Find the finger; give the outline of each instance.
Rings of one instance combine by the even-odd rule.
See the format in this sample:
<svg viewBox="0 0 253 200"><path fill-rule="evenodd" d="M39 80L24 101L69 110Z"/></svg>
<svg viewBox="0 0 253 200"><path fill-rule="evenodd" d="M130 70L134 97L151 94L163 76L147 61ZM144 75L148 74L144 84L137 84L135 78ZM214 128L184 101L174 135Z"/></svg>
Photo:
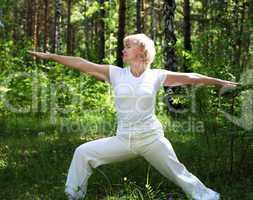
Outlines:
<svg viewBox="0 0 253 200"><path fill-rule="evenodd" d="M39 55L35 52L30 51L27 53L29 53L34 56L38 56Z"/></svg>
<svg viewBox="0 0 253 200"><path fill-rule="evenodd" d="M234 88L238 86L234 84L230 84L229 83L228 87Z"/></svg>
<svg viewBox="0 0 253 200"><path fill-rule="evenodd" d="M32 51L27 51L28 53L34 55L34 52Z"/></svg>

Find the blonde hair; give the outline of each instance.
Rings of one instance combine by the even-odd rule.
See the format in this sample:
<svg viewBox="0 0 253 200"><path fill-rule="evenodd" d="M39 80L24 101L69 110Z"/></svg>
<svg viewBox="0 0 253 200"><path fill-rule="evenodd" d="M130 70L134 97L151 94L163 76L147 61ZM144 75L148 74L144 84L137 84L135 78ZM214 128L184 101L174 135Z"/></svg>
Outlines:
<svg viewBox="0 0 253 200"><path fill-rule="evenodd" d="M146 35L142 33L138 34L133 34L125 37L123 41L125 46L129 40L130 40L134 42L136 44L141 47L144 56L143 59L145 60L143 60L146 64L150 65L153 61L155 57L156 52L155 47L153 40Z"/></svg>

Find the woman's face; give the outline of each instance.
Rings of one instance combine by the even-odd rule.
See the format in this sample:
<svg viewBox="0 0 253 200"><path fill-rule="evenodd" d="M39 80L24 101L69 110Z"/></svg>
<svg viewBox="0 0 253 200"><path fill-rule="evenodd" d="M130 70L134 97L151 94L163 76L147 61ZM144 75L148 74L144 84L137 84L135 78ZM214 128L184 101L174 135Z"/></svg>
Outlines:
<svg viewBox="0 0 253 200"><path fill-rule="evenodd" d="M129 40L125 43L124 48L122 52L122 58L124 63L126 63L130 64L140 60L142 52L140 47L131 40Z"/></svg>

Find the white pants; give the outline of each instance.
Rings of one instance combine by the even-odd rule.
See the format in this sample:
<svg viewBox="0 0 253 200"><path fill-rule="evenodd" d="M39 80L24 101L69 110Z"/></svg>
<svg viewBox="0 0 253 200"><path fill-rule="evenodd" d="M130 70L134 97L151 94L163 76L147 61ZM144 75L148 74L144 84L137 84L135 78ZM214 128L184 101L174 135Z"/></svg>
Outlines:
<svg viewBox="0 0 253 200"><path fill-rule="evenodd" d="M140 156L144 157L147 161L163 175L183 189L183 191L195 200L219 200L219 194L208 188L195 176L188 171L182 163L180 163L170 143L163 135L163 131L159 131L148 134L139 134L120 135L96 140L85 143L79 146L75 151L69 170L67 179L65 192L77 198L81 198L85 196L87 189L88 179L92 173L92 169L104 164L107 164L126 160Z"/></svg>

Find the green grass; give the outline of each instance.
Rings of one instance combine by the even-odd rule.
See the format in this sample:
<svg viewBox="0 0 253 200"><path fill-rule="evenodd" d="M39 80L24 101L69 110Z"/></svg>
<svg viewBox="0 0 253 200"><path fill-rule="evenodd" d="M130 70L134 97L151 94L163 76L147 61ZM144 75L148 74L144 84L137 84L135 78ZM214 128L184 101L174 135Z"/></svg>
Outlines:
<svg viewBox="0 0 253 200"><path fill-rule="evenodd" d="M77 146L86 141L96 139L92 137L88 137L80 139L79 134L60 135L56 133L55 134L39 136L27 136L17 139L11 137L1 141L0 174L1 181L0 184L0 199L66 199L63 192L68 168L74 151ZM87 199L139 199L139 195L146 192L152 188L145 188L146 174L146 170L149 166L148 163L143 164L143 160L139 158L128 162L113 164L95 169L93 175L90 179L89 188ZM155 197L160 195L154 193Z"/></svg>
<svg viewBox="0 0 253 200"><path fill-rule="evenodd" d="M61 132L56 128L49 128L44 121L45 128L38 129L34 128L34 121L31 121L30 128L32 131L22 132L25 126L29 128L29 123L19 124L20 129L8 135L1 134L0 147L0 200L62 200L66 199L64 192L64 187L67 173L75 148L79 145L85 142L110 135L112 131L108 130L108 134L101 132L99 134L94 131L89 134L80 134L80 132ZM252 162L248 156L246 159L243 170L237 169L237 152L235 152L235 162L233 174L229 173L228 146L227 141L219 137L209 139L209 148L204 136L196 137L196 134L186 133L167 132L165 137L169 138L181 162L206 185L220 192L223 200L232 200L237 199L248 200L252 200L253 195L252 190L253 187ZM170 195L173 199L184 200L189 199L183 193L181 189L162 176L145 161L141 157L125 162L101 166L95 170L89 181L88 192L85 200L167 200ZM252 156L252 147L251 145L247 155ZM37 134L44 131L44 134Z"/></svg>

